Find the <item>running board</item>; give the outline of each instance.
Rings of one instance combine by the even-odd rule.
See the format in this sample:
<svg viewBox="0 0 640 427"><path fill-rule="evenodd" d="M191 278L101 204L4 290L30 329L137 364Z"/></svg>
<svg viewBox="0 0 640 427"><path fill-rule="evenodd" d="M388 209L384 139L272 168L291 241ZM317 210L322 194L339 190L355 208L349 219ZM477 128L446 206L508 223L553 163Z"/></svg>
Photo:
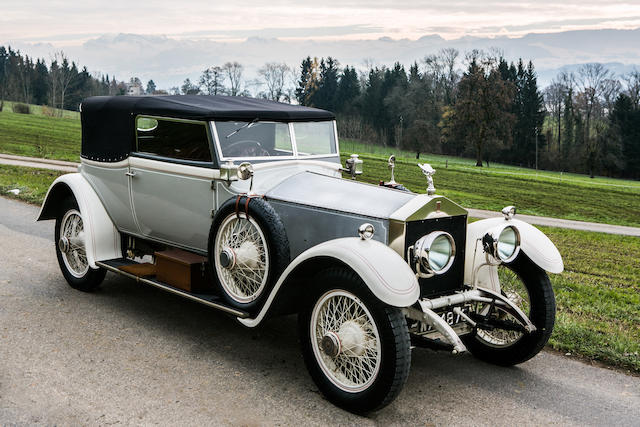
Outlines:
<svg viewBox="0 0 640 427"><path fill-rule="evenodd" d="M118 268L124 265L136 264L136 262L120 258L103 261L96 261L96 265L110 271L132 279L138 282L153 286L163 290L182 297L205 305L232 315L238 318L246 318L251 317L249 313L224 305L217 296L204 294L196 294L185 291L151 278L140 277L122 270Z"/></svg>

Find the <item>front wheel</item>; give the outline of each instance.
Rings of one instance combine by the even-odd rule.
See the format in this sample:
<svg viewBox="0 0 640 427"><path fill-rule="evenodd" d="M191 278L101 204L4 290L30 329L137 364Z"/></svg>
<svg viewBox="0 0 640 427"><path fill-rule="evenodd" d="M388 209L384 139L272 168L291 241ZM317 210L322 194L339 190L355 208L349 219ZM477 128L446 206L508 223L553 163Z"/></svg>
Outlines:
<svg viewBox="0 0 640 427"><path fill-rule="evenodd" d="M90 267L87 259L85 245L85 231L83 219L76 202L75 199L67 198L63 203L59 214L56 220L55 232L56 252L59 265L63 275L71 287L83 291L92 291L98 287L104 279L106 272L104 269L94 269Z"/></svg>
<svg viewBox="0 0 640 427"><path fill-rule="evenodd" d="M385 305L375 298L357 275L348 269L330 269L320 273L316 282L322 285L309 299L299 317L299 334L305 363L313 380L329 401L352 412L363 413L379 409L390 403L401 390L408 376L411 360L410 341L406 321L400 309Z"/></svg>
<svg viewBox="0 0 640 427"><path fill-rule="evenodd" d="M532 333L526 333L516 330L495 328L491 330L478 329L474 334L461 337L463 342L474 356L487 362L503 366L510 366L524 362L539 353L546 344L554 328L556 307L554 293L549 279L545 271L532 262L526 255L521 254L512 263L498 266L498 276L500 280L501 292L522 310L536 327L536 331ZM509 314L498 311L497 316L499 321L510 322L514 321ZM489 309L486 305L478 307L477 313L483 314L487 313Z"/></svg>

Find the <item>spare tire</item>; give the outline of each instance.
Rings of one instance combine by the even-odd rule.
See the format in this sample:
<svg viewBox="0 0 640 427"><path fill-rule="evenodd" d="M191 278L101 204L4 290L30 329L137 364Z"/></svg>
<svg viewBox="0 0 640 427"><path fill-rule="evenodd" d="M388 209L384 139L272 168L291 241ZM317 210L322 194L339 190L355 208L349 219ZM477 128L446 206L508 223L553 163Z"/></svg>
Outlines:
<svg viewBox="0 0 640 427"><path fill-rule="evenodd" d="M267 299L270 291L290 261L289 243L284 226L279 216L270 204L262 198L242 196L227 200L216 213L209 234L208 254L214 278L227 304L238 309L252 313L257 312Z"/></svg>

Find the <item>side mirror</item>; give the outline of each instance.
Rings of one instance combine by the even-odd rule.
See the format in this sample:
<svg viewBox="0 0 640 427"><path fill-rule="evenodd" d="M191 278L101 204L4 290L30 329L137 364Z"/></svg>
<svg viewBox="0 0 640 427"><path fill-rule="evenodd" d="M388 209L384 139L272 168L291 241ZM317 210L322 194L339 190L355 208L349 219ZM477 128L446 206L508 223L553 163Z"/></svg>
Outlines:
<svg viewBox="0 0 640 427"><path fill-rule="evenodd" d="M363 172L363 162L357 154L353 154L345 161L345 167L342 171L349 173L354 181L357 175L361 175Z"/></svg>
<svg viewBox="0 0 640 427"><path fill-rule="evenodd" d="M243 180L250 179L250 182L248 194L252 194L252 190L254 171L253 166L248 162L242 162L238 167L237 171L237 175L238 179Z"/></svg>
<svg viewBox="0 0 640 427"><path fill-rule="evenodd" d="M220 172L220 179L228 182L235 181L239 179L238 174L238 167L231 161L227 161L226 163L221 165Z"/></svg>

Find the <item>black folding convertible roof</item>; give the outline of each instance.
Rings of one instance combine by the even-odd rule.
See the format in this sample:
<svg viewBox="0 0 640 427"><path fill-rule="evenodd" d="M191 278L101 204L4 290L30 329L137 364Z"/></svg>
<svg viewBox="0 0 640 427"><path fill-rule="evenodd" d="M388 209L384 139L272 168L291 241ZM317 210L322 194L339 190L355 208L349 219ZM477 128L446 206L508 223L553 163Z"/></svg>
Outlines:
<svg viewBox="0 0 640 427"><path fill-rule="evenodd" d="M266 100L242 97L191 95L175 95L173 96L121 96L113 97L103 96L86 98L82 103L81 121L82 125L82 157L98 161L115 162L127 157L135 143L135 116L146 115L196 120L229 120L248 121L256 119L266 121L319 121L334 120L334 114L325 110L280 103Z"/></svg>

